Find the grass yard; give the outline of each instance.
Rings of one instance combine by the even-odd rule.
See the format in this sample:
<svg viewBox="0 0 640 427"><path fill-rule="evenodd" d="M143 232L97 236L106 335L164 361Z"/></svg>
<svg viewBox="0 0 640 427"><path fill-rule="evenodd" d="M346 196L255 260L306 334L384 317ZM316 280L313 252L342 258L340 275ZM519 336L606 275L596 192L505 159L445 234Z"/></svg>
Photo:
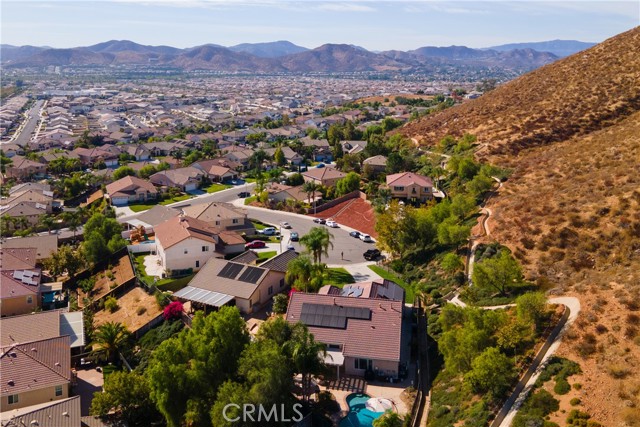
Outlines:
<svg viewBox="0 0 640 427"><path fill-rule="evenodd" d="M204 189L207 193L213 193L227 189L232 187L232 185L226 184L214 183Z"/></svg>
<svg viewBox="0 0 640 427"><path fill-rule="evenodd" d="M184 288L191 280L195 274L192 274L187 276L175 279L164 279L157 281L156 285L160 290L165 291L177 292L179 290Z"/></svg>
<svg viewBox="0 0 640 427"><path fill-rule="evenodd" d="M394 282L400 286L405 290L405 299L407 303L413 303L415 298L415 294L413 286L404 281L398 276L394 273L386 270L378 266L374 265L370 265L367 267L380 276L384 279L390 280Z"/></svg>
<svg viewBox="0 0 640 427"><path fill-rule="evenodd" d="M167 205L173 203L187 200L193 197L193 196L188 194L184 194L184 195L177 196L169 199L164 200L159 204L163 205Z"/></svg>
<svg viewBox="0 0 640 427"><path fill-rule="evenodd" d="M244 205L249 205L257 200L257 198L256 196L252 196L244 199Z"/></svg>
<svg viewBox="0 0 640 427"><path fill-rule="evenodd" d="M341 268L327 268L326 275L325 284L330 284L336 286L340 288L347 284L356 283L353 277L345 268L339 267Z"/></svg>
<svg viewBox="0 0 640 427"><path fill-rule="evenodd" d="M136 213L139 212L146 211L156 205L154 204L137 204L133 205L128 205L129 208Z"/></svg>
<svg viewBox="0 0 640 427"><path fill-rule="evenodd" d="M244 178L244 181L247 183L255 183L256 181L256 179L255 178L251 178L247 177L248 178Z"/></svg>
<svg viewBox="0 0 640 427"><path fill-rule="evenodd" d="M268 259L273 257L277 255L277 251L266 251L264 252L257 252L258 256L257 264L258 263L259 264L267 260Z"/></svg>
<svg viewBox="0 0 640 427"><path fill-rule="evenodd" d="M146 274L146 270L144 264L144 258L150 254L148 253L136 254L134 259L135 263L136 271L141 280L150 285L154 283L154 277L149 276Z"/></svg>
<svg viewBox="0 0 640 427"><path fill-rule="evenodd" d="M137 212L141 212L149 209L158 204L162 205L166 205L178 202L188 200L194 196L187 194L183 194L185 195L181 195L168 199L164 200L158 203L156 201L144 203L129 205L128 206L132 211Z"/></svg>

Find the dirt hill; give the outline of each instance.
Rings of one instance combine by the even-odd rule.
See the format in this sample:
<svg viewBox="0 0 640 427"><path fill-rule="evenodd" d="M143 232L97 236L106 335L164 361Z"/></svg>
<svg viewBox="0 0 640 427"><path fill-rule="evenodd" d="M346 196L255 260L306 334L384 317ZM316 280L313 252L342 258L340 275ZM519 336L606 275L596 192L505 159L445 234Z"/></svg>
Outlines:
<svg viewBox="0 0 640 427"><path fill-rule="evenodd" d="M402 132L425 143L432 143L447 134L475 133L482 145L477 155L514 171L497 195L487 206L493 213L490 220L491 238L509 246L525 268L527 277L552 293L576 296L581 300L582 311L574 327L566 336L559 353L580 363L584 373L573 380L581 384L562 399L560 411L552 415L552 420L564 425L568 412L577 408L590 414L605 426L640 426L640 299L640 54L640 28L635 28L590 49L534 71L476 100L429 117L403 128ZM569 397L582 400L579 406L571 406Z"/></svg>
<svg viewBox="0 0 640 427"><path fill-rule="evenodd" d="M589 49L538 69L500 87L482 97L407 125L400 132L406 135L417 138L427 145L434 143L447 134L460 135L466 132L474 133L481 143L487 144L486 155L518 154L523 149L565 140L575 135L586 134L614 123L640 109L640 57L637 53L640 48L640 26Z"/></svg>

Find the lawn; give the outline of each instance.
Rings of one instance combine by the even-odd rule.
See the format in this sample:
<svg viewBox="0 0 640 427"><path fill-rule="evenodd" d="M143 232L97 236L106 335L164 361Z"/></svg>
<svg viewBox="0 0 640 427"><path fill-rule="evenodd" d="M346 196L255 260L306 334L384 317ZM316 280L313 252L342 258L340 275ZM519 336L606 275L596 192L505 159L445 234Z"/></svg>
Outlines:
<svg viewBox="0 0 640 427"><path fill-rule="evenodd" d="M135 256L135 263L136 271L140 279L149 285L154 284L154 277L148 276L145 269L144 264L144 258L150 254L148 253L142 253Z"/></svg>
<svg viewBox="0 0 640 427"><path fill-rule="evenodd" d="M232 185L226 184L214 183L204 189L208 193L213 193L227 189L232 187Z"/></svg>
<svg viewBox="0 0 640 427"><path fill-rule="evenodd" d="M192 274L187 276L175 279L168 278L159 280L156 285L160 290L165 291L177 292L179 290L184 288L191 280L195 274Z"/></svg>
<svg viewBox="0 0 640 427"><path fill-rule="evenodd" d="M413 303L415 298L414 287L404 281L398 276L394 273L386 270L378 266L374 265L370 265L367 267L384 279L390 280L394 282L400 286L405 290L405 299L407 303Z"/></svg>
<svg viewBox="0 0 640 427"><path fill-rule="evenodd" d="M257 200L257 198L256 196L252 196L247 198L244 200L244 205L249 205Z"/></svg>
<svg viewBox="0 0 640 427"><path fill-rule="evenodd" d="M163 205L167 205L173 203L187 200L193 197L194 196L187 194L183 194L185 195L181 195L168 199L164 200L159 204Z"/></svg>
<svg viewBox="0 0 640 427"><path fill-rule="evenodd" d="M327 268L326 273L326 278L325 283L330 284L336 286L340 288L347 284L356 283L353 277L345 268L339 267L341 268Z"/></svg>
<svg viewBox="0 0 640 427"><path fill-rule="evenodd" d="M129 205L128 206L132 211L137 212L141 212L149 209L158 204L162 205L166 205L182 201L187 200L194 196L187 194L183 194L185 195L181 195L168 199L164 200L158 203L156 201L145 203Z"/></svg>
<svg viewBox="0 0 640 427"><path fill-rule="evenodd" d="M273 256L277 255L277 251L267 251L263 252L257 252L258 256L257 264L258 263L259 264L265 261L270 258L275 257Z"/></svg>
<svg viewBox="0 0 640 427"><path fill-rule="evenodd" d="M244 181L247 183L255 183L256 181L256 179L255 178L251 178L247 177L248 178L244 178Z"/></svg>
<svg viewBox="0 0 640 427"><path fill-rule="evenodd" d="M154 204L136 204L134 205L128 205L128 206L132 211L137 212L141 212L149 209L156 205Z"/></svg>

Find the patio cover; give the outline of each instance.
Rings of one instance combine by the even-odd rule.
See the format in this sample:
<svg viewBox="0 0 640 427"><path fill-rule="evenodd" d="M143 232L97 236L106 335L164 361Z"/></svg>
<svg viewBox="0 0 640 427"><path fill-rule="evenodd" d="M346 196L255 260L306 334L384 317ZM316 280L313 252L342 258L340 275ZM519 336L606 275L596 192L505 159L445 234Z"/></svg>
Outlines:
<svg viewBox="0 0 640 427"><path fill-rule="evenodd" d="M324 361L327 365L334 366L343 366L344 362L344 357L343 353L339 351L335 351L327 350L325 356Z"/></svg>
<svg viewBox="0 0 640 427"><path fill-rule="evenodd" d="M233 296L190 286L187 286L173 294L176 297L216 307L221 307L235 298Z"/></svg>

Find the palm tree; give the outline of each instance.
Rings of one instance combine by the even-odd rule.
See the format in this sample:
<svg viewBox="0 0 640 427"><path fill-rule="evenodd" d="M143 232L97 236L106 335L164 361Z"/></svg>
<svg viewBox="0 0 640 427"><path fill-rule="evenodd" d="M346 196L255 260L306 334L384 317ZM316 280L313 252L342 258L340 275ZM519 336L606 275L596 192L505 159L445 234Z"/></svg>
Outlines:
<svg viewBox="0 0 640 427"><path fill-rule="evenodd" d="M285 345L285 349L292 359L294 367L294 372L302 374L303 400L308 400L308 392L310 388L311 375L315 374L320 374L324 369L324 358L326 355L326 348L325 344L315 341L314 337L303 323L297 323L293 328L292 337Z"/></svg>
<svg viewBox="0 0 640 427"><path fill-rule="evenodd" d="M94 333L91 345L93 348L92 353L97 356L105 358L107 362L115 362L118 353L128 346L131 334L123 324L119 322L108 322L98 327Z"/></svg>
<svg viewBox="0 0 640 427"><path fill-rule="evenodd" d="M329 256L328 252L329 248L333 249L333 243L332 241L334 236L329 232L327 228L321 227L313 227L308 234L300 238L300 243L305 246L308 252L312 254L315 263L320 264L321 262L322 255Z"/></svg>
<svg viewBox="0 0 640 427"><path fill-rule="evenodd" d="M312 204L313 204L314 210L314 215L315 213L316 206L315 197L315 192L319 189L319 185L314 181L308 181L303 184L302 190L308 195L308 197L311 205Z"/></svg>
<svg viewBox="0 0 640 427"><path fill-rule="evenodd" d="M313 265L310 258L307 256L302 255L288 262L285 278L286 282L298 289L303 285L305 293L307 291L307 287L311 279L313 270Z"/></svg>
<svg viewBox="0 0 640 427"><path fill-rule="evenodd" d="M40 224L46 227L48 231L49 234L51 234L51 230L53 226L55 221L54 219L55 218L50 215L46 215L39 218L39 220Z"/></svg>

